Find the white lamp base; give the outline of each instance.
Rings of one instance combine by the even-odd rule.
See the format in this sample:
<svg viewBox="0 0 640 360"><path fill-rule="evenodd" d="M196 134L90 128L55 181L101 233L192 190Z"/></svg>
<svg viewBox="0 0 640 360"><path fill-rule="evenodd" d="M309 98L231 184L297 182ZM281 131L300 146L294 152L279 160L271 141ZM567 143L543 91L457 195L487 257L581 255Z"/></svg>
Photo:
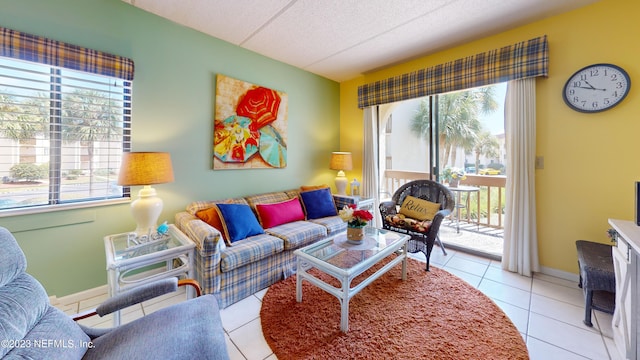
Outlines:
<svg viewBox="0 0 640 360"><path fill-rule="evenodd" d="M157 197L155 189L148 185L139 191L137 199L131 203L131 211L137 225L135 232L137 237L145 236L149 237L154 233L157 227L157 221L163 209L163 202L161 198Z"/></svg>
<svg viewBox="0 0 640 360"><path fill-rule="evenodd" d="M343 171L339 171L336 178L335 179L335 185L337 190L337 194L340 195L346 195L346 189L348 181Z"/></svg>

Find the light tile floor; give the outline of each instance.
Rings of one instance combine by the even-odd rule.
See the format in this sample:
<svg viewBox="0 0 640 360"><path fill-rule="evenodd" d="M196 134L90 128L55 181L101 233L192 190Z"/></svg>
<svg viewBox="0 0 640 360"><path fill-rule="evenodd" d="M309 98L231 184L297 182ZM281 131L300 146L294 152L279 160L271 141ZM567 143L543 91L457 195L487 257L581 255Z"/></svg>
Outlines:
<svg viewBox="0 0 640 360"><path fill-rule="evenodd" d="M573 282L537 273L532 279L501 270L499 262L450 250L445 257L439 249L434 249L430 263L460 277L492 299L510 318L521 333L527 344L531 359L537 360L568 359L619 359L611 335L611 316L595 310L593 318L594 328L589 328L582 324L584 304L582 290ZM234 360L276 359L263 337L259 316L261 301L266 289L220 311L230 356ZM161 308L184 300L186 294L182 291L151 300L123 311L123 322L127 322ZM107 297L105 287L102 293L84 295L88 298L77 301L77 297L69 296L73 303L61 298L56 305L69 314L75 313L94 307ZM111 326L111 317L99 318L84 319L84 324L97 327Z"/></svg>

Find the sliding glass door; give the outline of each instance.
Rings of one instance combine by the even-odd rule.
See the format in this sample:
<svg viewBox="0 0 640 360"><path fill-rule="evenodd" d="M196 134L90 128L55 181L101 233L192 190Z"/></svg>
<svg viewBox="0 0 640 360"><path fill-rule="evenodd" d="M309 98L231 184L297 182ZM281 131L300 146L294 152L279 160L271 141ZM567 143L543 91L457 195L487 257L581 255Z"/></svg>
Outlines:
<svg viewBox="0 0 640 360"><path fill-rule="evenodd" d="M499 256L502 250L502 221L505 199L504 191L506 180L505 174L506 160L503 107L506 83L468 90L437 95L380 106L379 110L380 128L385 130L379 138L381 199L389 198L399 186L409 181L419 179L431 179L449 186L458 200L455 213L446 220L441 230L441 238L445 245L468 247ZM492 237L483 240L480 236L487 234Z"/></svg>

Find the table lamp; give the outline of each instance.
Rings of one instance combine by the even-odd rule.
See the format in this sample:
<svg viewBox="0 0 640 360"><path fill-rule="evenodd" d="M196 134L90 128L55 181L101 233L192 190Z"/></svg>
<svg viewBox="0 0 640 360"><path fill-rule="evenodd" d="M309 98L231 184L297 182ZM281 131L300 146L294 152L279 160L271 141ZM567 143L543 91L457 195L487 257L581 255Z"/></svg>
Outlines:
<svg viewBox="0 0 640 360"><path fill-rule="evenodd" d="M346 195L346 189L348 181L345 175L344 170L352 170L352 156L350 152L333 152L331 158L330 165L330 169L339 171L335 179L335 183L338 195Z"/></svg>
<svg viewBox="0 0 640 360"><path fill-rule="evenodd" d="M131 211L137 225L135 232L137 237L145 236L150 237L154 232L157 226L157 221L162 211L163 205L162 199L156 196L156 190L149 185L166 183L174 181L174 177L171 163L170 154L165 152L127 152L122 154L122 161L118 179L118 185L127 186L143 185L138 194L138 198L131 203Z"/></svg>

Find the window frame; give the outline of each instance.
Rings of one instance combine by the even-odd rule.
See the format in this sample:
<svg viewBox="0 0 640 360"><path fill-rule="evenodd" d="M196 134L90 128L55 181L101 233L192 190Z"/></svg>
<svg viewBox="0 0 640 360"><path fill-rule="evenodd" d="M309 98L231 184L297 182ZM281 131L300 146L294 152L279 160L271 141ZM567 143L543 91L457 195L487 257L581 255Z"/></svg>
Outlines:
<svg viewBox="0 0 640 360"><path fill-rule="evenodd" d="M41 149L48 149L49 166L47 203L0 209L0 217L107 205L128 202L130 198L130 187L123 187L117 195L109 196L108 190L94 198L89 195L76 200L62 197L65 193L59 189L64 178L61 169L63 161L61 153L64 146L61 131L64 105L61 88L69 85L58 82L62 73L71 71L81 75L76 79L81 79L83 73L92 76L106 77L105 84L111 84L114 80L122 83L122 88L114 93L118 94L122 91L122 98L118 100L118 111L122 110L122 115L118 112L115 122L121 126L121 135L114 141L122 143L120 153L131 151L131 117L134 64L131 59L65 43L0 27L0 59L15 60L49 67L51 72L49 86L49 128L45 136L49 139L49 145ZM107 106L110 114L112 110L112 90L110 86L104 99L108 102ZM115 155L109 155L108 168L112 168L111 163L119 164L119 159L114 163L112 158L119 155L116 151ZM100 91L100 82L86 87L92 91ZM22 70L27 71L29 66L25 64Z"/></svg>

